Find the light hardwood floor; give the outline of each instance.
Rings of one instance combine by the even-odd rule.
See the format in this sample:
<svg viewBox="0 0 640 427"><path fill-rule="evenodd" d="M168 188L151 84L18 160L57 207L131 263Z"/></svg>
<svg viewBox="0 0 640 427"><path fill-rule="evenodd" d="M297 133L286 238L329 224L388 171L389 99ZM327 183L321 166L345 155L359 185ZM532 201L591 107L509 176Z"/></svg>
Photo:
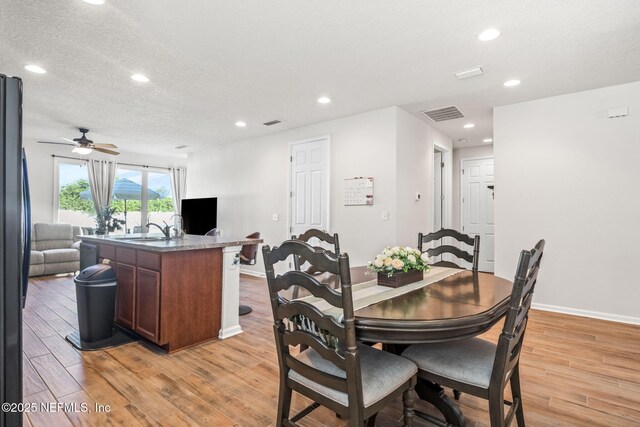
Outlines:
<svg viewBox="0 0 640 427"><path fill-rule="evenodd" d="M139 342L104 351L78 353L63 338L77 327L75 289L71 276L38 278L31 281L24 318L24 401L30 403L48 402L87 403L92 413L68 412L30 413L24 418L26 426L106 425L219 426L269 426L274 424L278 390L278 368L271 326L272 320L265 280L245 276L241 277L241 300L255 310L240 320L244 333L225 341L215 341L170 355L163 354L149 345ZM640 426L640 327L533 310L531 314L521 361L521 371L525 416L528 426ZM488 426L487 402L462 394L460 404L470 426ZM303 426L344 426L345 422L338 419L328 410L321 407L299 423ZM401 405L398 401L378 415L377 426L401 426ZM294 408L299 410L309 402L294 393ZM96 403L112 407L109 413L92 412ZM499 325L485 335L494 340L499 331Z"/></svg>

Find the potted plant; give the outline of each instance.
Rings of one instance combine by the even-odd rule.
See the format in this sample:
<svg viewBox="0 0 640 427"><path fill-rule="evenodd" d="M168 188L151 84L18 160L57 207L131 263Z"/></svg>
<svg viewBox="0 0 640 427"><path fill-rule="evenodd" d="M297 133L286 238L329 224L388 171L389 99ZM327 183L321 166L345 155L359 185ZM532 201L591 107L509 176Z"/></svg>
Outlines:
<svg viewBox="0 0 640 427"><path fill-rule="evenodd" d="M114 214L117 208L107 207L103 207L96 215L95 221L96 225L96 235L107 235L111 232L118 230L122 230L123 220L115 219Z"/></svg>
<svg viewBox="0 0 640 427"><path fill-rule="evenodd" d="M417 249L409 247L387 247L381 253L376 256L375 260L368 263L368 269L378 273L378 284L384 286L397 287L423 280L424 272L429 270L428 257L427 253L422 253Z"/></svg>

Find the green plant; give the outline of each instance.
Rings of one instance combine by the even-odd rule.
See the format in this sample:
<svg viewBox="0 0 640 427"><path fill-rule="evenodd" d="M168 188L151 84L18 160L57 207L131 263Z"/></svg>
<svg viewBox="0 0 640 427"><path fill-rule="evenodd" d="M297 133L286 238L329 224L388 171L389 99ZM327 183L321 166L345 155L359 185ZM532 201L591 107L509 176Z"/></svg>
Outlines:
<svg viewBox="0 0 640 427"><path fill-rule="evenodd" d="M125 221L114 218L113 216L116 211L116 209L112 207L103 207L100 211L96 216L95 223L96 221L96 234L100 235L104 235L108 232L112 232L118 230L122 230L122 226Z"/></svg>
<svg viewBox="0 0 640 427"><path fill-rule="evenodd" d="M388 277L392 277L395 272L407 272L410 270L426 271L430 269L428 262L428 254L422 253L417 249L409 247L397 247L386 247L381 253L376 256L375 260L368 263L368 267L371 271L387 273Z"/></svg>

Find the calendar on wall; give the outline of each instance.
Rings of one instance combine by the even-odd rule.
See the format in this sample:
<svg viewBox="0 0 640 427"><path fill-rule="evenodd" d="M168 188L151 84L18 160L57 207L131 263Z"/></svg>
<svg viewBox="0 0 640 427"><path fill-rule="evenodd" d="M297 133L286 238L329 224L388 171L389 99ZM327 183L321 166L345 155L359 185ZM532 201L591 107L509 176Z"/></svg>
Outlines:
<svg viewBox="0 0 640 427"><path fill-rule="evenodd" d="M345 179L344 182L344 206L350 206L373 205L374 183L373 177L355 177L357 178Z"/></svg>

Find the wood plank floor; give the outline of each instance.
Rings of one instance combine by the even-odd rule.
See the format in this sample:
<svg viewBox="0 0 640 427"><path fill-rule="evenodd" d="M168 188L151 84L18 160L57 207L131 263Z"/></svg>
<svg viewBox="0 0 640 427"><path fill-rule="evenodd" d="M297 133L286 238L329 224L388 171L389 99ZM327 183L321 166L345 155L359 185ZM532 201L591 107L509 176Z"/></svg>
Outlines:
<svg viewBox="0 0 640 427"><path fill-rule="evenodd" d="M265 280L245 276L241 277L241 300L255 309L251 314L240 318L244 334L222 341L215 341L170 355L163 354L150 346L139 342L104 351L78 353L63 338L77 328L74 285L71 276L38 278L31 281L24 318L24 401L29 403L52 402L87 404L91 412L41 412L26 414L25 426L66 426L143 425L179 426L188 425L213 426L273 426L276 413L278 385L278 368L271 327L272 321ZM529 426L640 426L640 327L597 320L532 310L521 361L522 388L526 420ZM487 402L463 394L460 403L470 426L488 426ZM321 407L299 423L303 426L344 426L345 422L336 418L330 411ZM398 401L378 415L377 426L401 426L401 405ZM301 409L309 402L294 393L294 408ZM110 405L110 412L94 412L95 404ZM485 335L494 340L499 332L499 325Z"/></svg>

